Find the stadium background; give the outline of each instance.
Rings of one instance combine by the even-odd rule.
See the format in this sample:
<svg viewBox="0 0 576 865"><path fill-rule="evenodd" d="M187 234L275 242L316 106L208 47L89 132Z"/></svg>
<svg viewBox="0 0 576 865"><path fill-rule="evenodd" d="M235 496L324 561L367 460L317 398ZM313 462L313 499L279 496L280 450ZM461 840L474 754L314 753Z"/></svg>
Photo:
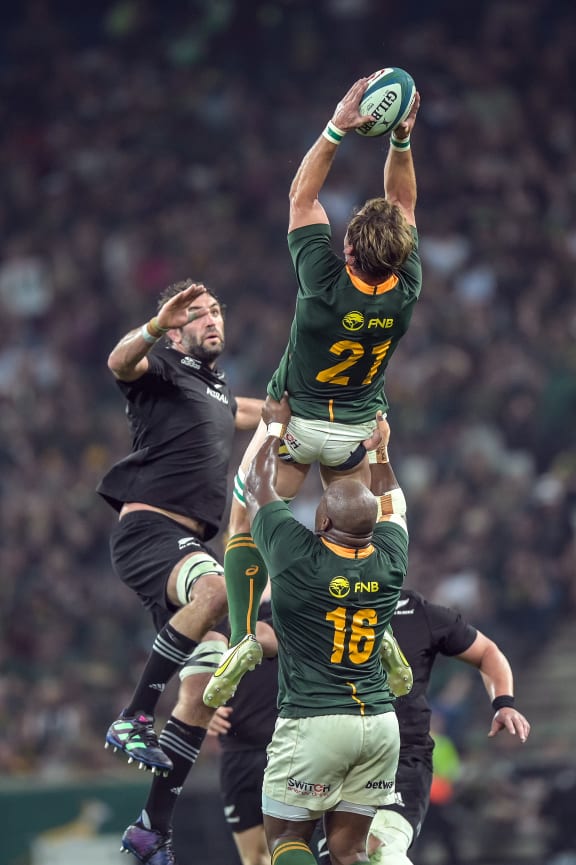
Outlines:
<svg viewBox="0 0 576 865"><path fill-rule="evenodd" d="M145 613L110 572L107 541L113 515L93 492L100 474L129 444L121 400L106 369L106 353L126 330L150 316L160 287L188 275L212 285L228 305L226 369L236 392L259 397L286 341L296 290L285 243L288 187L298 162L353 79L386 65L402 65L414 75L423 99L413 144L419 187L418 220L425 277L421 301L388 375L395 466L409 500L411 529L410 584L437 601L455 605L502 646L514 663L521 707L533 723L532 742L521 750L505 740L485 741L491 712L476 675L442 664L434 682L435 706L462 758L463 772L449 813L464 863L575 863L574 820L563 817L576 787L574 689L576 429L576 124L574 111L576 16L571 2L504 0L391 3L386 0L212 0L89 2L23 0L0 13L0 488L0 865L39 865L127 861L108 852L142 799L145 782L102 749L103 733L130 691L153 635ZM183 865L234 862L217 801L216 746L207 745L179 808L179 852ZM323 198L333 222L336 243L352 207L380 191L385 142L352 137L342 145ZM416 865L448 862L440 836L425 833ZM298 503L298 514L309 521L319 489L313 481ZM246 441L239 437L236 462Z"/></svg>

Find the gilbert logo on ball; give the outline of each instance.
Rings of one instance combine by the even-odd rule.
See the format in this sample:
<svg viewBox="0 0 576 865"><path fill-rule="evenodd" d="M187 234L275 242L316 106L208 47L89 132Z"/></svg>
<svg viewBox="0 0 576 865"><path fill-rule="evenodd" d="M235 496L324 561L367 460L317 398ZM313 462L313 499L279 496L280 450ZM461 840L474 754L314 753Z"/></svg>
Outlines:
<svg viewBox="0 0 576 865"><path fill-rule="evenodd" d="M405 119L409 113L413 103L416 92L415 82L409 73L399 67L389 67L376 72L370 77L368 85L360 103L359 110L361 115L371 115L373 119L355 130L358 134L368 137L377 137L391 131Z"/></svg>

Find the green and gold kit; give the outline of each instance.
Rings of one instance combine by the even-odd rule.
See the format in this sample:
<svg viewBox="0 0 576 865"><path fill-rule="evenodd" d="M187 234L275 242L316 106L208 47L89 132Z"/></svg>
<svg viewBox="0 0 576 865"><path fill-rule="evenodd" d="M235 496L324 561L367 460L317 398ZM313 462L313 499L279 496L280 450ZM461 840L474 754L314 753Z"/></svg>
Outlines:
<svg viewBox="0 0 576 865"><path fill-rule="evenodd" d="M281 717L295 718L334 714L377 714L392 710L393 704L380 659L380 646L384 630L393 615L407 568L408 534L399 526L389 522L378 522L370 545L361 549L339 546L313 533L296 520L285 502L275 501L264 506L257 513L252 526L253 536L271 577L273 622L279 645L279 713Z"/></svg>
<svg viewBox="0 0 576 865"><path fill-rule="evenodd" d="M359 424L373 419L379 409L386 411L388 406L384 392L384 374L390 359L407 329L420 292L422 279L417 233L414 227L414 249L398 274L376 286L368 285L349 271L343 259L333 253L330 243L330 225L316 224L293 230L287 237L298 280L297 302L288 345L268 386L268 393L278 401L287 389L293 414L298 417L350 424Z"/></svg>

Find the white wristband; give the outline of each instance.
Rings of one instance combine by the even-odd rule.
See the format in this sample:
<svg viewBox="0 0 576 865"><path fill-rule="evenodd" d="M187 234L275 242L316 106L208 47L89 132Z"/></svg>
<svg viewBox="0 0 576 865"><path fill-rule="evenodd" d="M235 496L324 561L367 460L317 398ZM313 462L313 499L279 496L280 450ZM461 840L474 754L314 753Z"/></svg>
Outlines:
<svg viewBox="0 0 576 865"><path fill-rule="evenodd" d="M286 427L279 422L271 422L267 427L267 436L274 436L279 438L283 438L286 432Z"/></svg>
<svg viewBox="0 0 576 865"><path fill-rule="evenodd" d="M393 131L390 138L390 148L399 151L407 151L410 147L410 135L402 139L396 137Z"/></svg>
<svg viewBox="0 0 576 865"><path fill-rule="evenodd" d="M148 329L147 324L144 324L141 329L140 334L144 341L150 344L155 344L161 337L156 337L152 335Z"/></svg>
<svg viewBox="0 0 576 865"><path fill-rule="evenodd" d="M340 144L347 132L339 129L332 121L329 121L326 126L321 135L326 138L330 142L336 145Z"/></svg>

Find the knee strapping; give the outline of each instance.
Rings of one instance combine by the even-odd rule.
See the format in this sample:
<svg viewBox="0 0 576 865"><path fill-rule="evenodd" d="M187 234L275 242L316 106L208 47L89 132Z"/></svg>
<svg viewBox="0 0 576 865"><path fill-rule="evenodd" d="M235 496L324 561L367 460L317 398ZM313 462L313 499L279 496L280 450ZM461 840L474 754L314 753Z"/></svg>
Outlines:
<svg viewBox="0 0 576 865"><path fill-rule="evenodd" d="M227 644L224 639L220 640L210 640L200 643L191 654L181 669L179 675L181 680L193 675L213 674L220 664L222 656L226 650Z"/></svg>
<svg viewBox="0 0 576 865"><path fill-rule="evenodd" d="M370 834L376 837L381 843L386 856L390 856L390 861L397 862L408 862L407 851L412 841L413 831L409 822L395 811L382 809L377 811L370 828ZM382 858L381 862L387 862L386 858ZM405 857L403 859L392 857Z"/></svg>
<svg viewBox="0 0 576 865"><path fill-rule="evenodd" d="M203 552L188 559L181 565L176 578L176 589L179 602L184 606L190 602L192 589L194 584L197 579L207 573L224 574L224 569L209 553Z"/></svg>

